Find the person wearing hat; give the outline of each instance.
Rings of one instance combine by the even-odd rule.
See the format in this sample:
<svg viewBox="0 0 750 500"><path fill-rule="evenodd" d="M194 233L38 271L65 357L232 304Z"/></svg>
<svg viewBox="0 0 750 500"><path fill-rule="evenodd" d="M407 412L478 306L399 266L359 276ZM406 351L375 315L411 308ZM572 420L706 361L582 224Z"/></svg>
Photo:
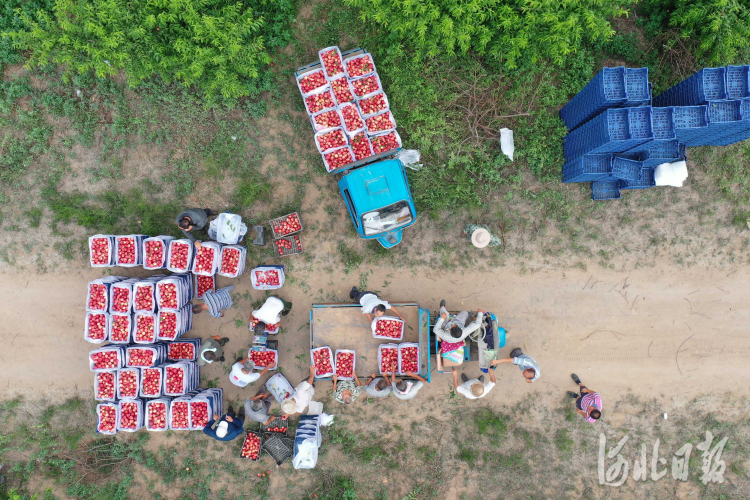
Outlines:
<svg viewBox="0 0 750 500"><path fill-rule="evenodd" d="M258 422L268 426L275 417L273 415L269 415L269 411L272 405L272 401L270 394L264 384L258 391L255 396L245 400L244 405L245 412L248 419L254 422Z"/></svg>
<svg viewBox="0 0 750 500"><path fill-rule="evenodd" d="M250 325L256 320L258 321L253 328L255 335L263 336L267 325L273 325L277 324L281 321L281 317L288 315L292 307L292 303L285 300L277 296L272 295L268 297L263 305L260 309L252 311L250 319Z"/></svg>
<svg viewBox="0 0 750 500"><path fill-rule="evenodd" d="M311 401L314 394L314 388L315 366L311 364L310 369L310 374L307 380L303 380L295 389L294 396L286 399L281 404L282 413L284 414L282 418L288 418L289 416L302 413Z"/></svg>
<svg viewBox="0 0 750 500"><path fill-rule="evenodd" d="M198 366L203 366L210 364L214 361L224 362L225 360L223 353L223 347L229 340L229 338L223 338L217 335L214 335L202 342L196 362Z"/></svg>
<svg viewBox="0 0 750 500"><path fill-rule="evenodd" d="M489 369L489 375L492 382L485 384L484 381L484 374L477 379L471 379L470 381L466 375L462 373L461 376L462 384L458 386L458 378L457 371L453 370L453 380L456 391L469 399L476 399L484 397L496 384L496 379L494 369Z"/></svg>
<svg viewBox="0 0 750 500"><path fill-rule="evenodd" d="M203 430L205 434L219 441L230 441L243 434L244 414L244 408L240 408L239 415L235 415L233 407L229 406L226 414L220 417L218 414L213 415L213 419L209 420Z"/></svg>
<svg viewBox="0 0 750 500"><path fill-rule="evenodd" d="M248 357L244 359L237 359L235 363L232 366L229 376L230 382L240 387L244 387L260 378L262 376L266 374L270 368L274 368L277 363L273 363L267 366L260 372L254 372L253 370L255 366L254 362Z"/></svg>

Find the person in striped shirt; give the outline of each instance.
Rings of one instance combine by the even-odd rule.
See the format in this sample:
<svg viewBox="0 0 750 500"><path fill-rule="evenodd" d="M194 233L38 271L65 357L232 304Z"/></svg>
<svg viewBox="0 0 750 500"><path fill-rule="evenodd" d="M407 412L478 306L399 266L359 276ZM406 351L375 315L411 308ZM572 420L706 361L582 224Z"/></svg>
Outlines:
<svg viewBox="0 0 750 500"><path fill-rule="evenodd" d="M490 364L494 366L501 363L512 363L518 366L526 380L529 384L535 381L540 377L540 370L538 365L534 359L528 355L522 353L521 348L515 348L511 353L511 357L497 360L492 360Z"/></svg>
<svg viewBox="0 0 750 500"><path fill-rule="evenodd" d="M232 306L232 299L230 293L234 287L231 285L226 287L219 289L214 292L209 290L202 296L204 304L196 304L192 306L193 314L198 314L205 310L208 310L210 315L217 318L224 316L223 309L226 309Z"/></svg>
<svg viewBox="0 0 750 500"><path fill-rule="evenodd" d="M576 411L584 417L587 422L595 422L602 417L601 416L602 403L599 393L592 391L582 384L579 378L576 374L570 374L575 383L579 386L580 392L580 396L576 393L569 390L567 394L572 398L575 399Z"/></svg>

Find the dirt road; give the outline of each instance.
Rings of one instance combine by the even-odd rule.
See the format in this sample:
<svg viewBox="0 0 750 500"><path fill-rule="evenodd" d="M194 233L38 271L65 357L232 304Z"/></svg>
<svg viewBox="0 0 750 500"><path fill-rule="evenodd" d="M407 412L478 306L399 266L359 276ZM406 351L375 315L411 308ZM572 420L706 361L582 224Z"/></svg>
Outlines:
<svg viewBox="0 0 750 500"><path fill-rule="evenodd" d="M535 393L558 394L573 387L568 374L574 371L610 401L629 393L658 398L668 412L687 398L699 394L726 390L746 395L748 388L747 362L750 357L750 268L709 271L660 267L621 273L604 270L539 272L520 275L510 267L482 273L441 273L434 270L393 273L377 270L367 276L368 286L393 302L415 300L434 311L441 297L447 299L450 308L484 309L496 313L509 334L505 354L518 345L538 361L543 375L537 384L526 384L516 368L503 365L497 373L500 386L487 397L508 403ZM56 275L4 274L0 300L4 312L0 335L4 348L0 356L0 387L5 387L6 395L31 394L54 397L76 393L91 398L93 378L86 361L87 352L96 347L83 340L86 282L103 275L101 270L88 269L78 274ZM308 311L311 303L345 299L352 284L358 284L359 277L297 270L295 284L287 284L280 292L295 308L284 321L280 345L281 364L291 379L300 379L307 363L308 337ZM219 286L235 283L236 304L222 320L198 315L187 338L219 334L230 337L227 360L246 347L250 339L246 321L253 302L266 296L250 287L249 276L236 281L219 277ZM202 372L210 379L217 377L231 400L245 395L226 381L225 367L213 365ZM433 382L427 389L432 395L449 392L448 376L433 373ZM114 269L116 274L146 276L146 271ZM463 366L468 375L477 371L476 364Z"/></svg>

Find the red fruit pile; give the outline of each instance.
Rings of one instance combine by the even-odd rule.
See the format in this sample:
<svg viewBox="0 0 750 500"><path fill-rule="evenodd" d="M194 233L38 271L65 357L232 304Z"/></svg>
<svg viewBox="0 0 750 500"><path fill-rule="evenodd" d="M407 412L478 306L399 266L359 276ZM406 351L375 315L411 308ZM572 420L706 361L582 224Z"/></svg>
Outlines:
<svg viewBox="0 0 750 500"><path fill-rule="evenodd" d="M298 235L294 235L293 237L295 242L297 246L298 252L300 252L302 251L302 247L300 239Z"/></svg>
<svg viewBox="0 0 750 500"><path fill-rule="evenodd" d="M271 351L257 352L259 351L251 351L250 356L255 365L259 367L265 367L276 362L276 356L275 352Z"/></svg>
<svg viewBox="0 0 750 500"><path fill-rule="evenodd" d="M402 334L403 327L403 323L399 321L393 320L378 319L376 325L375 332L377 336L393 338L401 338Z"/></svg>
<svg viewBox="0 0 750 500"><path fill-rule="evenodd" d="M164 245L162 241L158 240L145 241L145 253L144 260L147 267L152 268L159 267L162 265L164 254Z"/></svg>
<svg viewBox="0 0 750 500"><path fill-rule="evenodd" d="M399 146L395 131L387 134L383 136L373 137L371 138L371 142L373 150L375 154L379 154L383 152L398 148Z"/></svg>
<svg viewBox="0 0 750 500"><path fill-rule="evenodd" d="M112 295L112 302L111 307L113 312L127 313L130 309L130 290L127 288L118 287L114 287Z"/></svg>
<svg viewBox="0 0 750 500"><path fill-rule="evenodd" d="M98 385L97 390L97 399L115 399L115 374L111 372L101 372L97 374L97 381Z"/></svg>
<svg viewBox="0 0 750 500"><path fill-rule="evenodd" d="M356 161L372 156L372 152L369 140L367 138L363 132L354 136L351 140L351 146L354 153L354 157Z"/></svg>
<svg viewBox="0 0 750 500"><path fill-rule="evenodd" d="M342 77L331 82L331 88L335 97L337 102L341 104L348 102L353 102L354 98L350 90L350 88L346 78Z"/></svg>
<svg viewBox="0 0 750 500"><path fill-rule="evenodd" d="M333 373L329 349L320 349L313 352L313 362L316 368L316 376L319 376Z"/></svg>
<svg viewBox="0 0 750 500"><path fill-rule="evenodd" d="M347 74L351 77L356 77L364 75L372 72L375 68L370 55L369 54L362 57L346 61Z"/></svg>
<svg viewBox="0 0 750 500"><path fill-rule="evenodd" d="M153 286L142 285L137 287L134 300L135 304L135 309L140 310L152 311L154 307Z"/></svg>
<svg viewBox="0 0 750 500"><path fill-rule="evenodd" d="M384 93L380 93L375 95L359 101L360 108L364 115L370 115L384 110L388 107L384 97Z"/></svg>
<svg viewBox="0 0 750 500"><path fill-rule="evenodd" d="M200 428L204 427L208 422L209 418L208 411L208 404L205 402L198 401L200 402L191 402L190 405L191 419L192 427L196 428L196 427Z"/></svg>
<svg viewBox="0 0 750 500"><path fill-rule="evenodd" d="M328 76L332 77L343 73L343 66L341 58L337 50L333 49L323 53L320 57L325 69Z"/></svg>
<svg viewBox="0 0 750 500"><path fill-rule="evenodd" d="M288 428L286 425L281 426L277 425L278 426L271 426L267 427L267 432L286 432Z"/></svg>
<svg viewBox="0 0 750 500"><path fill-rule="evenodd" d="M400 369L401 373L411 372L414 373L418 373L419 371L418 349L415 347L406 347L401 349L401 364Z"/></svg>
<svg viewBox="0 0 750 500"><path fill-rule="evenodd" d="M95 340L104 340L106 337L106 316L103 314L90 314L88 317L88 334L90 339Z"/></svg>
<svg viewBox="0 0 750 500"><path fill-rule="evenodd" d="M389 111L382 114L371 117L366 120L367 127L369 132L376 132L394 129L395 124Z"/></svg>
<svg viewBox="0 0 750 500"><path fill-rule="evenodd" d="M116 425L116 416L117 414L116 407L112 405L108 405L99 407L99 424L97 430L100 432L107 432L111 433L115 431Z"/></svg>
<svg viewBox="0 0 750 500"><path fill-rule="evenodd" d="M266 324L266 331L270 333L274 333L279 328L280 324L280 321L279 323L273 324ZM259 321L258 319L252 318L250 322L250 330L253 330L255 326Z"/></svg>
<svg viewBox="0 0 750 500"><path fill-rule="evenodd" d="M221 255L221 272L228 274L236 274L238 270L240 255L240 251L235 248L224 248Z"/></svg>
<svg viewBox="0 0 750 500"><path fill-rule="evenodd" d="M197 275L197 298L202 298L206 291L214 289L214 276L209 276Z"/></svg>
<svg viewBox="0 0 750 500"><path fill-rule="evenodd" d="M128 370L124 371L119 371L118 384L121 397L126 398L132 398L138 396L137 372L133 370Z"/></svg>
<svg viewBox="0 0 750 500"><path fill-rule="evenodd" d="M249 458L256 461L259 457L260 451L260 445L261 441L259 436L251 432L249 432L244 440L241 455L242 458Z"/></svg>
<svg viewBox="0 0 750 500"><path fill-rule="evenodd" d="M381 348L381 362L380 369L381 373L390 372L395 372L397 368L398 362L398 348Z"/></svg>
<svg viewBox="0 0 750 500"><path fill-rule="evenodd" d="M141 382L142 388L142 393L145 395L149 395L156 396L160 395L161 379L161 371L157 369L143 369Z"/></svg>
<svg viewBox="0 0 750 500"><path fill-rule="evenodd" d="M339 115L336 110L331 110L315 116L314 120L316 124L323 128L329 128L336 127L341 125L341 121Z"/></svg>
<svg viewBox="0 0 750 500"><path fill-rule="evenodd" d="M172 283L158 283L160 299L159 308L173 309L177 309L177 291L176 284Z"/></svg>
<svg viewBox="0 0 750 500"><path fill-rule="evenodd" d="M354 161L351 153L348 148L342 148L332 152L324 154L325 159L328 165L328 170L331 171L339 168L345 165Z"/></svg>
<svg viewBox="0 0 750 500"><path fill-rule="evenodd" d="M131 349L128 351L129 361L129 365L133 366L148 367L153 366L154 358L154 354L151 350L143 349Z"/></svg>
<svg viewBox="0 0 750 500"><path fill-rule="evenodd" d="M292 250L293 246L292 242L287 239L283 238L274 241L274 245L275 245L280 256L281 255L292 253L297 253L293 251L291 253L286 250Z"/></svg>
<svg viewBox="0 0 750 500"><path fill-rule="evenodd" d="M327 151L338 147L345 146L347 143L346 138L342 130L338 129L331 131L317 136L318 143L320 147L321 151Z"/></svg>
<svg viewBox="0 0 750 500"><path fill-rule="evenodd" d="M125 237L123 238L117 238L117 259L119 264L134 264L136 255L135 254L136 249L135 246L135 238Z"/></svg>
<svg viewBox="0 0 750 500"><path fill-rule="evenodd" d="M345 126L348 131L358 130L363 128L364 124L357 108L353 105L349 105L341 108L341 113L343 117Z"/></svg>
<svg viewBox="0 0 750 500"><path fill-rule="evenodd" d="M91 263L97 265L106 265L110 263L109 248L109 240L106 238L95 238L91 240L90 253Z"/></svg>
<svg viewBox="0 0 750 500"><path fill-rule="evenodd" d="M183 359L192 360L194 356L194 348L193 344L189 343L180 342L170 343L168 349L168 355L169 359L175 360L179 360Z"/></svg>
<svg viewBox="0 0 750 500"><path fill-rule="evenodd" d="M177 335L177 317L176 313L172 312L160 312L159 317L159 338L165 339L169 339L173 340Z"/></svg>
<svg viewBox="0 0 750 500"><path fill-rule="evenodd" d="M130 323L131 317L128 315L112 315L111 318L112 325L111 327L110 340L116 342L125 342L129 340L130 334Z"/></svg>
<svg viewBox="0 0 750 500"><path fill-rule="evenodd" d="M313 114L323 110L335 107L332 95L329 91L323 92L311 95L305 98L305 103L310 114Z"/></svg>
<svg viewBox="0 0 750 500"><path fill-rule="evenodd" d="M188 244L182 243L172 243L170 249L169 267L183 270L187 270L189 252L190 248Z"/></svg>
<svg viewBox="0 0 750 500"><path fill-rule="evenodd" d="M372 75L367 77L352 81L352 87L356 96L361 97L375 92L381 89L377 79L376 75Z"/></svg>
<svg viewBox="0 0 750 500"><path fill-rule="evenodd" d="M280 283L278 271L272 270L266 271L256 271L256 280L258 284L276 286L280 285Z"/></svg>
<svg viewBox="0 0 750 500"><path fill-rule="evenodd" d="M171 414L171 428L176 429L189 429L189 422L188 417L189 411L188 406L188 402L183 402L176 402L172 405Z"/></svg>
<svg viewBox="0 0 750 500"><path fill-rule="evenodd" d="M99 310L104 311L107 307L107 287L102 284L89 284L89 296L88 308L91 310Z"/></svg>
<svg viewBox="0 0 750 500"><path fill-rule="evenodd" d="M274 233L278 236L282 236L299 231L302 229L301 223L297 214L293 213L278 220L273 221L272 224Z"/></svg>
<svg viewBox="0 0 750 500"><path fill-rule="evenodd" d="M118 368L119 364L118 355L118 351L104 351L102 352L96 352L91 354L90 358L93 362L93 368L96 370L107 369L111 369Z"/></svg>
<svg viewBox="0 0 750 500"><path fill-rule="evenodd" d="M120 428L125 429L136 429L138 425L138 405L135 403L127 402L121 404L120 408Z"/></svg>
<svg viewBox="0 0 750 500"><path fill-rule="evenodd" d="M194 271L197 273L212 273L214 270L214 258L215 252L214 248L206 246L202 246L198 251L196 255L195 260Z"/></svg>
<svg viewBox="0 0 750 500"><path fill-rule="evenodd" d="M136 325L135 340L139 342L147 342L151 343L155 341L155 322L153 316L148 316L138 315L136 321Z"/></svg>
<svg viewBox="0 0 750 500"><path fill-rule="evenodd" d="M148 427L151 429L165 429L167 424L166 419L166 404L158 402L159 403L151 403L148 408Z"/></svg>
<svg viewBox="0 0 750 500"><path fill-rule="evenodd" d="M353 377L354 359L354 353L346 352L338 352L336 355L336 361L335 366L336 370L336 374L341 377Z"/></svg>
<svg viewBox="0 0 750 500"><path fill-rule="evenodd" d="M182 368L168 367L166 369L166 389L168 394L181 394L184 390L184 371Z"/></svg>
<svg viewBox="0 0 750 500"><path fill-rule="evenodd" d="M299 85L305 95L306 94L318 88L325 86L328 83L324 75L323 70L319 70L312 73L308 74L299 80Z"/></svg>

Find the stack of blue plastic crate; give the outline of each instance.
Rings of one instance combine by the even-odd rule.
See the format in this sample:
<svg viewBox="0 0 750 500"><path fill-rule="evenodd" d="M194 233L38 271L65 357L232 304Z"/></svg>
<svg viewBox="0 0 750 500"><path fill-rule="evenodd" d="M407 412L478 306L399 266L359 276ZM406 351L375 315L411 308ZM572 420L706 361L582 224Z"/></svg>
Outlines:
<svg viewBox="0 0 750 500"><path fill-rule="evenodd" d="M563 169L563 183L592 182L592 198L596 200L621 198L620 190L641 189L654 186L654 170L657 165L685 159L686 146L728 145L750 138L750 66L729 66L720 68L705 68L656 97L652 98L647 68L603 68L559 113L569 130L564 142L565 162Z"/></svg>

